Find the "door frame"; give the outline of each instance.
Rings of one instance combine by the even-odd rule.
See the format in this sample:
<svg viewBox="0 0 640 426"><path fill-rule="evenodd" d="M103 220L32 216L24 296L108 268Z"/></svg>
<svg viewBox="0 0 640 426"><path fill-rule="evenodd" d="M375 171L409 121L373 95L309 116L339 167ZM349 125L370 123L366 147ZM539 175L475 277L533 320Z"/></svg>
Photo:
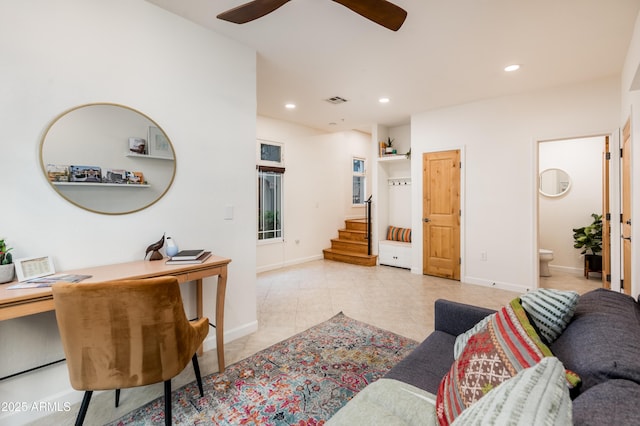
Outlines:
<svg viewBox="0 0 640 426"><path fill-rule="evenodd" d="M533 251L534 275L532 281L537 289L539 285L539 262L538 251L540 247L539 236L539 216L540 212L538 187L539 159L539 144L545 142L596 137L609 137L609 147L611 155L609 167L609 201L610 213L612 218L620 217L621 210L620 171L620 164L621 128L617 128L614 131L573 136L538 138L533 138L532 156L534 160L533 169L533 201L535 208L535 216L533 222L533 239L534 244ZM614 291L620 291L621 267L621 245L612 243L610 247L611 251L610 261L611 267L611 275L610 288ZM612 221L610 242L620 241L621 231L619 226L612 226L617 222Z"/></svg>

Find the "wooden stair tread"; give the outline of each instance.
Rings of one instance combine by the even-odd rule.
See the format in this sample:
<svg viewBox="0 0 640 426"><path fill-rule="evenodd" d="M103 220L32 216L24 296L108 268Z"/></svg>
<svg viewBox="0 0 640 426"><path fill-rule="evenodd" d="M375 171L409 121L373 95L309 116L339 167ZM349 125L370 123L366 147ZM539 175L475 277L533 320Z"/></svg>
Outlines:
<svg viewBox="0 0 640 426"><path fill-rule="evenodd" d="M332 248L326 248L328 249L323 249L323 252L333 253L336 254L345 255L364 258L377 258L377 255L371 255L360 253L356 253L348 251L334 249Z"/></svg>

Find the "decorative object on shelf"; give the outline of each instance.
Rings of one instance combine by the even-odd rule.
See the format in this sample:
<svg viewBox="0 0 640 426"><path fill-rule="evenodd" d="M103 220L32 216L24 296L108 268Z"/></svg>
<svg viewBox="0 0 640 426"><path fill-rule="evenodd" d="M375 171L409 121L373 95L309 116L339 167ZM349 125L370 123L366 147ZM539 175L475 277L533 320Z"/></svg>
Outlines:
<svg viewBox="0 0 640 426"><path fill-rule="evenodd" d="M130 137L129 140L129 151L138 154L142 155L146 155L148 153L147 150L146 140L142 138Z"/></svg>
<svg viewBox="0 0 640 426"><path fill-rule="evenodd" d="M170 143L168 139L162 130L157 127L150 126L148 132L148 151L149 155L160 158L173 159L173 151Z"/></svg>
<svg viewBox="0 0 640 426"><path fill-rule="evenodd" d="M69 182L69 166L65 165L47 164L46 169L47 175L51 183L52 182Z"/></svg>
<svg viewBox="0 0 640 426"><path fill-rule="evenodd" d="M587 279L589 272L602 272L602 215L592 213L593 222L589 225L578 228L573 228L574 248L582 250L581 254L584 255L584 272Z"/></svg>
<svg viewBox="0 0 640 426"><path fill-rule="evenodd" d="M127 172L122 169L107 169L103 182L110 183L123 184L127 182Z"/></svg>
<svg viewBox="0 0 640 426"><path fill-rule="evenodd" d="M159 260L163 259L163 255L158 251L163 247L165 240L165 235L163 234L162 238L158 241L150 245L146 248L145 257L145 259L150 252L151 252L151 256L149 258L150 261Z"/></svg>
<svg viewBox="0 0 640 426"><path fill-rule="evenodd" d="M12 281L14 277L14 266L12 258L12 254L8 252L13 249L6 246L5 240L4 238L0 240L0 283L4 283Z"/></svg>
<svg viewBox="0 0 640 426"><path fill-rule="evenodd" d="M146 183L144 180L144 176L142 172L139 172L136 171L132 172L127 172L127 183L132 184L142 184Z"/></svg>
<svg viewBox="0 0 640 426"><path fill-rule="evenodd" d="M101 167L95 166L71 165L70 168L70 175L69 182L89 182L98 183L102 182L102 178Z"/></svg>
<svg viewBox="0 0 640 426"><path fill-rule="evenodd" d="M176 255L179 251L179 248L172 237L167 237L166 240L166 253L168 257L172 257Z"/></svg>
<svg viewBox="0 0 640 426"><path fill-rule="evenodd" d="M385 152L388 156L388 154L393 154L395 150L394 150L392 146L394 141L395 140L389 137L388 138L386 144Z"/></svg>

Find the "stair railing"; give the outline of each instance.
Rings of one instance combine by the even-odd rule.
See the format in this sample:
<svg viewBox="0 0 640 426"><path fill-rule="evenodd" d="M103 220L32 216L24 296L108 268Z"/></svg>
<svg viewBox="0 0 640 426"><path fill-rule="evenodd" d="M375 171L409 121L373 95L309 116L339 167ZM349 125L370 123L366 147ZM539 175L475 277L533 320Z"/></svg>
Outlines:
<svg viewBox="0 0 640 426"><path fill-rule="evenodd" d="M366 211L366 228L367 250L367 254L370 255L372 254L371 239L372 227L371 212L372 198L372 194L366 201L367 206Z"/></svg>

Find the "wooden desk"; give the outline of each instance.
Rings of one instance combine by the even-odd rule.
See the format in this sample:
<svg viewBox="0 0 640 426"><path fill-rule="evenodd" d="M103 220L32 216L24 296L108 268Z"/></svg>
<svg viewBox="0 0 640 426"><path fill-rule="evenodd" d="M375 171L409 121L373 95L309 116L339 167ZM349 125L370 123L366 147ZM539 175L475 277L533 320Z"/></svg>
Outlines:
<svg viewBox="0 0 640 426"><path fill-rule="evenodd" d="M227 266L232 260L213 255L202 264L170 265L165 264L166 258L158 261L138 261L65 271L56 274L75 274L92 275L81 283L86 283L130 279L137 279L164 276L175 276L180 283L191 281L196 281L197 313L198 318L203 317L203 296L202 279L208 277L217 275L216 312L216 341L219 369L220 373L225 371L223 334L224 326L224 306L227 276ZM31 289L8 289L9 285L17 283L15 282L0 285L0 320L6 320L54 310L54 306L52 292L50 287ZM198 351L201 355L202 348Z"/></svg>

